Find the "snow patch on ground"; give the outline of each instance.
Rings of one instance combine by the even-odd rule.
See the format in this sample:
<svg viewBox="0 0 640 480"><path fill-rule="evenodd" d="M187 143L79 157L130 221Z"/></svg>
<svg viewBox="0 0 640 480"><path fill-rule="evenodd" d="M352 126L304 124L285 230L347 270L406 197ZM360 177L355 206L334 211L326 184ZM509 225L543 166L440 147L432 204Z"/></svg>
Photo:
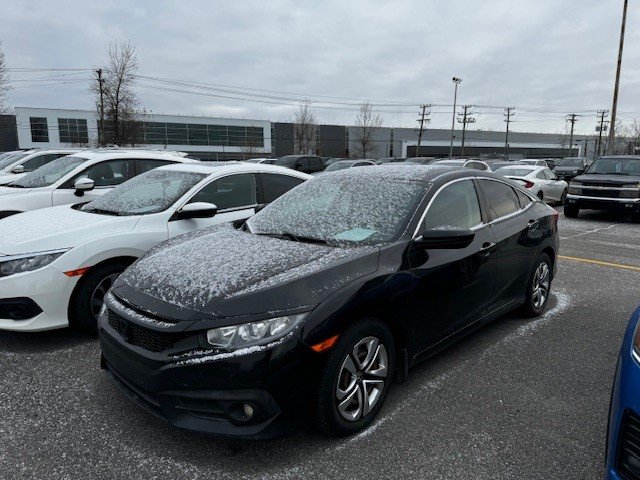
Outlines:
<svg viewBox="0 0 640 480"><path fill-rule="evenodd" d="M568 309L571 305L571 297L564 292L556 291L554 295L556 299L556 305L552 308L548 310L538 318L520 327L514 332L508 335L503 339L503 343L508 343L535 332L555 317Z"/></svg>

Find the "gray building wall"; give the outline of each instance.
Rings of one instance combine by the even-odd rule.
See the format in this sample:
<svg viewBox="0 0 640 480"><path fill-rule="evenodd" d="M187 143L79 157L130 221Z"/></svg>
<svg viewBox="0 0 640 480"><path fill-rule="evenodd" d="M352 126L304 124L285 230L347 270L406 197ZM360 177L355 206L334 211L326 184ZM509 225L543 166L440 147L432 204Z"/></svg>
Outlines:
<svg viewBox="0 0 640 480"><path fill-rule="evenodd" d="M17 124L15 115L0 115L0 152L18 150Z"/></svg>
<svg viewBox="0 0 640 480"><path fill-rule="evenodd" d="M344 126L332 125L319 125L317 128L317 146L316 153L321 156L330 157L346 157L348 146L346 136L346 129Z"/></svg>
<svg viewBox="0 0 640 480"><path fill-rule="evenodd" d="M272 156L277 158L285 155L294 154L294 132L292 123L272 123Z"/></svg>

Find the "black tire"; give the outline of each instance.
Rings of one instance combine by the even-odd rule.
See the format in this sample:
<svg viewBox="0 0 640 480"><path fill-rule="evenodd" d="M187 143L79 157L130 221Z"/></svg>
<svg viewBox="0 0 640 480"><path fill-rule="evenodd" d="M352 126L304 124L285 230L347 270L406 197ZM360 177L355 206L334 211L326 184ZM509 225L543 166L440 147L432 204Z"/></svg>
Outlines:
<svg viewBox="0 0 640 480"><path fill-rule="evenodd" d="M539 200L544 201L544 195L542 191L541 190L537 193L537 198L538 196Z"/></svg>
<svg viewBox="0 0 640 480"><path fill-rule="evenodd" d="M70 326L84 331L90 333L97 333L97 312L94 312L96 305L92 300L94 293L100 286L101 292L103 289L102 298L110 286L108 279L115 280L130 264L129 262L121 261L106 263L92 268L82 277L75 289L70 301L69 310L69 316Z"/></svg>
<svg viewBox="0 0 640 480"><path fill-rule="evenodd" d="M316 402L316 415L315 422L318 429L327 435L331 436L342 437L354 434L366 428L374 419L382 407L393 379L395 368L395 347L393 337L387 326L383 323L375 319L365 319L353 325L341 335L338 341L329 354L322 371ZM352 364L357 367L353 355L354 348L361 342L373 337L379 341L378 345L383 345L386 353L386 376L382 387L377 394L377 398L368 412L363 414L366 407L362 408L360 415L351 420L346 419L338 408L338 382L343 382L345 378L343 372L350 375L346 366L348 355L352 360ZM355 388L344 390L351 391L367 391L362 379L380 379L380 376L372 376L365 373L363 377L350 376L355 383ZM372 361L371 365L376 364L378 372L381 364ZM356 395L353 400L357 402L357 398L363 398ZM364 344L360 347L368 348L368 344ZM370 349L377 351L380 346ZM346 395L344 401L351 395ZM378 360L377 355L373 360Z"/></svg>
<svg viewBox="0 0 640 480"><path fill-rule="evenodd" d="M542 314L548 302L551 290L551 286L553 278L553 274L552 263L549 256L545 253L542 253L537 259L532 270L526 286L526 299L522 309L523 314L528 317L536 317ZM547 283L546 288L546 292L544 292L544 298L540 303L540 299L535 293L534 285L537 281L539 274L539 269L544 265L546 265Z"/></svg>
<svg viewBox="0 0 640 480"><path fill-rule="evenodd" d="M564 214L566 218L577 218L579 214L579 208L574 206L566 205L565 204L564 210Z"/></svg>
<svg viewBox="0 0 640 480"><path fill-rule="evenodd" d="M561 194L560 201L560 205L564 205L566 201L566 198L568 191L567 189L564 189L563 193Z"/></svg>

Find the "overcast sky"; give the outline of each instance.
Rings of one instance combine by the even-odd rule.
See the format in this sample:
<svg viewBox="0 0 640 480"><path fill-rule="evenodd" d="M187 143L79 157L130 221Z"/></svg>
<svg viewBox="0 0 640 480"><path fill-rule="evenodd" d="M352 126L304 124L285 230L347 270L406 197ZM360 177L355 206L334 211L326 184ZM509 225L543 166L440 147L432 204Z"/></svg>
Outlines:
<svg viewBox="0 0 640 480"><path fill-rule="evenodd" d="M168 85L141 79L138 91L144 109L156 113L241 117L286 121L292 120L296 99L311 98L319 123L353 123L358 101L402 104L380 107L386 126L414 126L419 102L441 105L432 108L432 127L450 127L453 98L452 75L462 77L457 104L478 104L475 128L503 129L502 110L494 107L516 106L514 130L555 132L563 130L565 113L583 113L576 127L579 133L593 133L596 109L610 109L623 0L418 0L412 1L338 0L142 1L32 1L0 0L1 23L0 36L9 68L95 68L103 63L108 42L131 40L139 55L140 75L208 84L208 88L170 87L181 92L160 90ZM86 109L94 104L88 89L89 72L24 72L10 70L13 88L8 96L11 106L21 106ZM619 105L624 122L640 116L640 10L636 0L630 0ZM227 86L239 93L220 92L220 86ZM245 100L216 97L212 95L237 96ZM247 97L246 93L263 95Z"/></svg>

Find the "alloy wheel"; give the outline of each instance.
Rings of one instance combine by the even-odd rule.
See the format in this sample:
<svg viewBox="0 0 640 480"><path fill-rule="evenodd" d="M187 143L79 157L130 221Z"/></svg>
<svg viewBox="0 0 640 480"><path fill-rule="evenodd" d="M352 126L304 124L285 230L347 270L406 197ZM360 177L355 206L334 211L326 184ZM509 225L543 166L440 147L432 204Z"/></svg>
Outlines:
<svg viewBox="0 0 640 480"><path fill-rule="evenodd" d="M93 315L96 320L97 320L100 311L104 303L104 299L109 289L113 284L118 277L120 273L114 273L103 278L98 284L94 290L91 296L90 301L90 308Z"/></svg>
<svg viewBox="0 0 640 480"><path fill-rule="evenodd" d="M538 266L535 272L532 287L532 301L535 308L538 309L542 308L546 302L549 293L550 283L550 272L549 265L545 262L541 262Z"/></svg>
<svg viewBox="0 0 640 480"><path fill-rule="evenodd" d="M388 356L386 348L377 337L369 336L359 341L345 358L339 371L335 398L338 411L345 420L355 422L366 416L375 406L382 395L388 375Z"/></svg>

